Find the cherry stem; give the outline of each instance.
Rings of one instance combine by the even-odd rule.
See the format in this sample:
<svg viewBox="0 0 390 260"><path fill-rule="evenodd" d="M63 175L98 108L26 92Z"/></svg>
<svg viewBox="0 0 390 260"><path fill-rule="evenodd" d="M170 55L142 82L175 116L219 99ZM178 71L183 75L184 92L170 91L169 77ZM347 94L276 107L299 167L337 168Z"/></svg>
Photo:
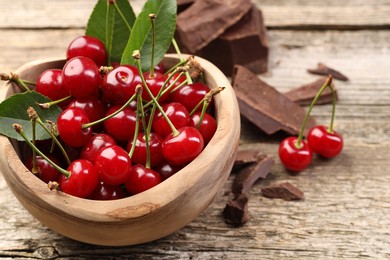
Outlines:
<svg viewBox="0 0 390 260"><path fill-rule="evenodd" d="M37 103L38 106L43 109L48 109L53 105L58 105L58 104L71 98L72 97L70 94L69 96L53 101L48 102L44 103Z"/></svg>
<svg viewBox="0 0 390 260"><path fill-rule="evenodd" d="M50 164L61 173L65 175L68 179L70 176L71 174L72 173L62 168L55 163L51 160L42 152L29 140L25 134L21 125L19 124L14 124L12 125L15 130L26 142L30 147L34 150Z"/></svg>
<svg viewBox="0 0 390 260"><path fill-rule="evenodd" d="M82 125L82 129L88 128L103 122L108 119L113 117L119 113L124 109L135 99L136 95L137 94L133 94L131 98L117 110L113 113L95 121L88 123Z"/></svg>
<svg viewBox="0 0 390 260"><path fill-rule="evenodd" d="M149 124L147 129L146 124L145 116L144 109L144 108L142 104L142 97L140 96L138 97L137 106L137 110L138 108L141 112L142 118L142 123L144 132L144 136L143 137L145 141L146 151L146 160L145 167L147 168L151 168L151 163L150 148L149 143L151 128L149 130ZM155 105L153 108L155 109ZM152 116L151 117L152 119Z"/></svg>
<svg viewBox="0 0 390 260"><path fill-rule="evenodd" d="M152 79L154 76L154 62L155 44L155 24L156 14L149 14L149 16L151 23L152 42L151 51L151 60L150 73L149 75Z"/></svg>
<svg viewBox="0 0 390 260"><path fill-rule="evenodd" d="M118 12L123 21L130 32L131 32L132 29L130 25L122 12L119 7L117 3L115 2L117 1L112 1L116 11Z"/></svg>
<svg viewBox="0 0 390 260"><path fill-rule="evenodd" d="M33 107L29 107L27 110L27 113L29 117L32 121L36 121L51 137L52 139L59 148L65 159L68 164L70 164L71 163L69 158L64 148L57 138L55 134L51 131L48 129L39 116L36 111Z"/></svg>
<svg viewBox="0 0 390 260"><path fill-rule="evenodd" d="M194 114L201 105L205 106L204 105L204 104L207 100L208 103L210 103L213 97L218 94L226 88L224 87L218 87L214 89L211 89L202 99L194 108L190 113L190 116Z"/></svg>
<svg viewBox="0 0 390 260"><path fill-rule="evenodd" d="M182 55L178 45L175 39L173 37L172 41L172 45L173 45L175 50L179 57L179 59L182 63L183 61L188 62L182 58ZM188 71L186 74L186 79L187 77L188 84L192 84L193 82L191 77Z"/></svg>
<svg viewBox="0 0 390 260"><path fill-rule="evenodd" d="M139 83L135 88L135 92L137 100L137 105L136 118L136 122L134 135L132 144L131 148L129 152L129 156L130 158L132 157L134 152L137 139L139 130L139 126L140 114L142 117L145 115L141 114L141 113L138 102L139 102L139 98L142 93L142 87ZM141 103L142 105L142 101L141 99Z"/></svg>
<svg viewBox="0 0 390 260"><path fill-rule="evenodd" d="M301 127L297 140L295 144L296 148L301 148L301 141L302 143L305 128L310 115L311 111L323 92L327 87L330 87L332 91L333 94L335 92L331 86L332 80L333 79L331 75L329 75L325 82L317 93L309 107ZM335 97L333 103L334 107L335 107ZM332 121L333 123L333 118L334 112L332 115Z"/></svg>
<svg viewBox="0 0 390 260"><path fill-rule="evenodd" d="M166 120L171 129L174 136L176 136L180 133L179 132L172 123L164 111L161 106L156 99L153 94L150 90L147 84L143 75L141 67L140 54L139 50L135 50L133 53L133 58L136 62L137 67L140 73L139 74L143 84L150 97L157 108L161 112L163 116Z"/></svg>
<svg viewBox="0 0 390 260"><path fill-rule="evenodd" d="M331 85L333 84L329 84L329 88L331 89L332 93L332 110L331 119L328 131L329 133L333 133L333 127L335 114L337 98L336 93L333 86Z"/></svg>
<svg viewBox="0 0 390 260"><path fill-rule="evenodd" d="M36 151L34 150L32 150L32 170L31 170L33 174L37 174L38 172L37 164ZM32 142L35 146L36 142L36 119L34 118L35 119L31 119L32 129Z"/></svg>
<svg viewBox="0 0 390 260"><path fill-rule="evenodd" d="M19 75L18 75L14 73L10 73L9 75L2 73L0 73L0 79L4 81L14 82L15 83L20 87L24 89L25 91L29 92L33 91L25 84L27 83L28 85L28 82L24 80L20 79Z"/></svg>

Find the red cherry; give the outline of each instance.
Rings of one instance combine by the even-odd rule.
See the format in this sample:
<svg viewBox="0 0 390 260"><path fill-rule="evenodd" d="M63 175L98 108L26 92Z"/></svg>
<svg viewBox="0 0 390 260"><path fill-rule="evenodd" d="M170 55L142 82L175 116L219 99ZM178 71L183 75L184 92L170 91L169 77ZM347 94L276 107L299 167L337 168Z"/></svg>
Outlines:
<svg viewBox="0 0 390 260"><path fill-rule="evenodd" d="M190 113L198 104L210 90L207 86L201 83L194 83L192 84L184 85L172 93L171 101L182 103L187 109ZM201 105L198 109L199 110L203 109Z"/></svg>
<svg viewBox="0 0 390 260"><path fill-rule="evenodd" d="M181 127L183 128L178 129L179 135L174 136L173 132L164 138L162 145L162 153L167 162L173 165L182 165L186 164L190 162L198 156L203 149L204 145L204 141L202 135L195 127Z"/></svg>
<svg viewBox="0 0 390 260"><path fill-rule="evenodd" d="M136 67L128 65L121 65L109 72L104 78L102 84L102 98L105 102L116 105L123 105L134 95L136 86L143 83L142 82Z"/></svg>
<svg viewBox="0 0 390 260"><path fill-rule="evenodd" d="M149 137L150 161L151 166L154 166L160 164L163 160L161 149L162 138L157 134L152 132L151 132ZM139 133L136 140L135 149L131 159L134 164L137 164L146 165L146 144L145 137L144 133ZM133 142L134 141L130 140L127 146L127 151L130 151Z"/></svg>
<svg viewBox="0 0 390 260"><path fill-rule="evenodd" d="M127 107L114 116L104 121L104 127L107 133L117 140L122 141L127 141L133 138L135 130L136 122L136 113L129 107ZM120 106L113 106L106 111L106 116L111 114L120 109Z"/></svg>
<svg viewBox="0 0 390 260"><path fill-rule="evenodd" d="M116 145L112 145L107 147L100 149L96 156L94 163L99 172L99 176L101 180L109 185L119 185L125 182L129 178L132 167L132 163L130 158L128 154L122 147Z"/></svg>
<svg viewBox="0 0 390 260"><path fill-rule="evenodd" d="M190 121L190 117L188 112L186 108L181 104L176 102L174 102L167 104L163 105L163 110L168 118L170 119L175 128L180 128L189 125ZM167 136L168 134L172 133L172 130L161 112L155 114L152 125L154 131L163 137Z"/></svg>
<svg viewBox="0 0 390 260"><path fill-rule="evenodd" d="M287 169L293 171L301 171L308 167L312 160L312 152L307 142L304 140L301 141L301 147L298 148L296 145L297 141L297 137L288 137L280 143L278 152L280 160Z"/></svg>
<svg viewBox="0 0 390 260"><path fill-rule="evenodd" d="M200 125L199 130L203 137L205 144L207 144L211 139L216 131L217 127L217 123L213 116L207 113L205 113L202 121ZM200 111L196 111L190 118L190 126L192 126L196 128L199 122L201 113Z"/></svg>
<svg viewBox="0 0 390 260"><path fill-rule="evenodd" d="M165 75L157 72L154 73L154 77L150 77L150 72L145 72L144 75L145 80L149 88L149 89L155 98L158 94L160 90L163 86L166 79L167 79ZM143 89L142 96L143 100L147 101L151 101L152 99L149 94L147 90ZM168 97L169 93L169 91L161 96L160 97L158 101L161 103L162 102Z"/></svg>
<svg viewBox="0 0 390 260"><path fill-rule="evenodd" d="M182 169L182 166L174 165L172 165L166 162L163 162L154 169L160 174L162 181L166 180L167 179Z"/></svg>
<svg viewBox="0 0 390 260"><path fill-rule="evenodd" d="M124 198L126 197L126 193L122 188L122 187L118 185L114 186L109 185L103 182L99 182L97 186L90 196L87 198L94 200L114 200Z"/></svg>
<svg viewBox="0 0 390 260"><path fill-rule="evenodd" d="M114 145L117 143L116 142L110 135L102 133L97 133L99 134L94 134L90 139L87 144L86 144L81 148L80 157L80 158L88 160L91 162L94 162L97 154L99 151L101 149L108 146Z"/></svg>
<svg viewBox="0 0 390 260"><path fill-rule="evenodd" d="M318 154L326 158L331 158L336 156L342 151L343 145L343 138L337 131L329 132L327 127L322 125L318 125L320 126L315 126L308 131L307 140L309 145L313 152Z"/></svg>
<svg viewBox="0 0 390 260"><path fill-rule="evenodd" d="M36 174L37 177L46 183L50 181L57 181L61 173L48 162L47 160L40 156L36 156L36 164L38 172ZM33 165L33 157L31 156L27 159L26 163L26 167L31 171L32 171ZM45 155L57 165L60 165L58 158L50 154Z"/></svg>
<svg viewBox="0 0 390 260"><path fill-rule="evenodd" d="M73 97L78 98L96 96L101 82L101 77L97 66L94 61L89 58L85 57L76 57L71 59L64 65L62 73L63 81L63 85L69 92Z"/></svg>
<svg viewBox="0 0 390 260"><path fill-rule="evenodd" d="M46 96L52 100L55 101L66 97L70 95L69 91L63 86L62 71L63 70L57 69L49 69L45 71L39 76L39 77L36 84L36 91ZM58 104L62 106L67 104L67 101L64 101Z"/></svg>
<svg viewBox="0 0 390 260"><path fill-rule="evenodd" d="M105 116L106 110L105 106L104 105L100 100L95 97L89 97L85 98L75 99L68 104L67 108L79 108L83 110L87 115L90 122L93 122L98 120Z"/></svg>
<svg viewBox="0 0 390 260"><path fill-rule="evenodd" d="M155 171L151 169L145 167L141 165L134 165L131 172L129 179L125 182L125 186L128 192L132 194L137 194L147 190L155 186L161 182L161 178L159 174Z"/></svg>
<svg viewBox="0 0 390 260"><path fill-rule="evenodd" d="M69 45L67 49L67 53L66 54L67 60L78 56L82 56L87 57L91 59L99 66L104 66L107 62L107 54L105 46L103 42L98 39L94 37L88 36L79 36L72 41Z"/></svg>
<svg viewBox="0 0 390 260"><path fill-rule="evenodd" d="M73 147L79 147L83 146L88 142L92 135L92 129L89 127L84 129L82 128L83 124L89 123L88 117L86 113L82 110L78 108L68 108L60 113L57 119L57 126L59 135L62 141L66 144Z"/></svg>
<svg viewBox="0 0 390 260"><path fill-rule="evenodd" d="M97 168L90 162L84 159L80 159L72 162L67 169L70 173L70 177L66 177L63 173L59 179L59 186L62 191L66 193L77 197L84 198L88 197L92 193L96 187L99 181Z"/></svg>

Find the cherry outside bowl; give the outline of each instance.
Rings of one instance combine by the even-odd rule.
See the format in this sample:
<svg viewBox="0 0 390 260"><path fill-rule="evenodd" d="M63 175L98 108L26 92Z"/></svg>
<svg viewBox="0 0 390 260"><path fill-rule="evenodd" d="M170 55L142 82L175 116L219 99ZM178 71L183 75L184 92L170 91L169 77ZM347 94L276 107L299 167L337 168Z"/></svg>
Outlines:
<svg viewBox="0 0 390 260"><path fill-rule="evenodd" d="M109 201L97 201L78 198L59 191L50 191L46 184L33 175L24 165L20 159L20 151L15 141L0 135L0 170L13 193L23 206L37 219L43 224L54 231L72 239L92 244L114 246L141 244L166 236L185 226L201 214L219 193L230 173L238 147L240 131L240 120L237 102L229 81L219 69L209 62L201 58L196 57L204 69L207 83L212 89L221 86L227 88L215 97L215 110L218 127L215 134L209 143L197 158L180 171L160 184L144 192L127 198ZM61 68L66 61L59 59L34 61L25 65L15 72L23 79L36 81L41 72L49 68ZM0 101L13 94L17 88L12 84L8 84L0 88ZM176 55L167 55L164 59L163 63L165 67L170 67L179 60Z"/></svg>

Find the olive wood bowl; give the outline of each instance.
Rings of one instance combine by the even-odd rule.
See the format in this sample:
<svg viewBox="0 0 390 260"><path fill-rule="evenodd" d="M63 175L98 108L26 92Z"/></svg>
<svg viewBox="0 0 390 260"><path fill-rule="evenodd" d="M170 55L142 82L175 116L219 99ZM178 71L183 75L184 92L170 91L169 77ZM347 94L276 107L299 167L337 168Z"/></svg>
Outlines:
<svg viewBox="0 0 390 260"><path fill-rule="evenodd" d="M204 211L218 194L229 176L234 161L238 146L240 133L240 116L236 98L229 81L219 69L209 62L201 58L195 57L204 69L207 84L211 89L221 85L226 89L215 97L215 114L218 124L217 131L209 143L198 157L185 167L174 175L158 185L146 191L136 195L118 200L104 201L97 201L78 198L59 191L50 191L45 183L40 180L27 169L20 159L21 155L16 141L0 135L0 170L13 193L22 205L38 220L44 225L56 232L72 239L92 244L112 246L132 245L152 241L170 234L190 223ZM45 70L51 68L62 68L65 62L63 59L51 59L34 61L23 66L15 72L23 79L35 82L40 74ZM0 101L13 94L18 88L11 84L0 87ZM165 67L170 67L178 61L177 55L168 54L164 59L163 63Z"/></svg>

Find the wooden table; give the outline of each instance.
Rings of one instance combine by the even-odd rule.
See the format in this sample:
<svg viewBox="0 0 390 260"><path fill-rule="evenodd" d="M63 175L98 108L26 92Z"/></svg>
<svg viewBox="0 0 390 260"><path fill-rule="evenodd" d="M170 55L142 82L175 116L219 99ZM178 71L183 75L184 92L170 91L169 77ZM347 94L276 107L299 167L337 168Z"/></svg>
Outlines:
<svg viewBox="0 0 390 260"><path fill-rule="evenodd" d="M163 239L142 245L123 247L105 247L88 245L65 238L44 227L21 206L11 193L4 180L0 176L0 257L45 259L77 257L81 258L184 259L289 259L293 258L350 259L371 257L377 259L390 258L390 159L390 30L390 1L336 0L255 0L256 5L263 10L268 31L270 47L269 74L258 76L281 91L316 80L317 76L306 73L306 69L311 68L322 62L341 71L351 79L347 82L336 81L339 97L334 127L344 135L345 145L343 153L335 159L327 160L316 158L308 169L295 176L288 174L277 159L277 146L281 139L279 136L266 136L243 119L241 147L254 147L276 158L276 163L266 181L256 184L251 193L249 208L251 220L241 228L233 228L224 222L221 213L230 196L222 193L203 214L186 227ZM84 32L84 27L95 1L76 0L68 1L18 0L8 1L2 0L0 7L0 70L4 72L12 71L26 62L36 59L51 57L64 57L65 49L70 40ZM260 192L262 185L275 183L287 180L305 192L305 200L295 202L263 198ZM321 123L328 124L331 110L331 105L316 106L312 115ZM137 12L143 1L132 1ZM233 175L223 189L229 191Z"/></svg>

